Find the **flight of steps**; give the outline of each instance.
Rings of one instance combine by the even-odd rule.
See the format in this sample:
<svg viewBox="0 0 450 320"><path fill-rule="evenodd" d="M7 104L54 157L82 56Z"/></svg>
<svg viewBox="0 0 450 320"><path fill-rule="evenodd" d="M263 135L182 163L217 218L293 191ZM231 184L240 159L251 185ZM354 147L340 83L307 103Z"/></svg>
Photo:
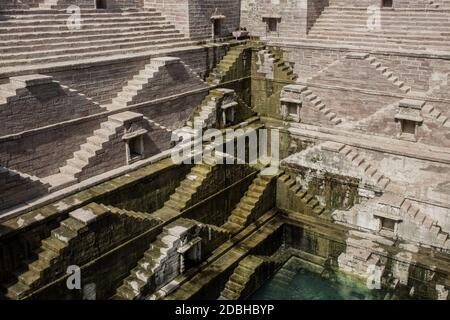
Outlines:
<svg viewBox="0 0 450 320"><path fill-rule="evenodd" d="M238 266L234 270L232 275L231 275L219 297L218 300L239 300L247 298L249 296L260 286L262 281L258 281L258 277L263 281L273 271L274 267L271 268L273 270L266 270L270 268L269 263L270 264L274 264L263 257L251 255L249 255L239 262Z"/></svg>
<svg viewBox="0 0 450 320"><path fill-rule="evenodd" d="M15 97L18 89L22 89L26 87L26 83L24 82L12 81L8 81L10 82L0 85L0 107L2 107L8 103L12 97Z"/></svg>
<svg viewBox="0 0 450 320"><path fill-rule="evenodd" d="M51 236L41 241L41 246L36 252L38 259L28 264L26 271L18 274L18 282L8 287L6 297L13 300L21 299L33 290L45 284L45 280L51 277L55 274L60 274L66 272L58 269L59 265L56 263L60 255L68 248L70 244L86 226L87 222L82 220L76 215L71 213L69 218L63 220L58 228L51 231ZM95 213L98 216L105 213L100 211Z"/></svg>
<svg viewBox="0 0 450 320"><path fill-rule="evenodd" d="M114 110L118 109L123 108L132 104L133 98L141 91L145 89L148 85L149 81L159 70L160 65L154 61L157 59L152 59L150 63L145 65L144 69L143 69L136 75L130 80L127 83L112 101L112 103L106 107L110 110Z"/></svg>
<svg viewBox="0 0 450 320"><path fill-rule="evenodd" d="M257 54L261 54L265 57L261 59L265 60L259 62L262 63L258 68L258 72L266 75L266 77L270 79L277 78L277 80L283 80L295 82L299 78L294 72L293 63L287 62L283 59L283 55L282 51L271 47L266 47Z"/></svg>
<svg viewBox="0 0 450 320"><path fill-rule="evenodd" d="M46 194L50 186L37 177L10 169L0 167L0 209L8 208L20 203L31 200L35 198Z"/></svg>
<svg viewBox="0 0 450 320"><path fill-rule="evenodd" d="M289 192L292 192L296 198L300 200L303 207L299 206L296 206L295 210L301 211L305 214L309 215L320 216L325 213L325 207L321 205L319 201L315 197L314 195L310 193L307 189L298 184L294 178L287 174L284 174L279 178L279 182L283 183L285 187L289 189Z"/></svg>
<svg viewBox="0 0 450 320"><path fill-rule="evenodd" d="M176 188L174 193L171 195L169 200L165 202L164 207L167 207L178 212L180 212L187 208L194 203L195 199L192 197L197 193L199 188L207 178L211 176L215 167L215 165L204 163L200 163L195 165L187 175L185 179L181 182L179 187Z"/></svg>
<svg viewBox="0 0 450 320"><path fill-rule="evenodd" d="M133 269L128 277L124 279L122 284L116 291L114 299L121 300L131 300L139 298L145 294L155 290L160 286L174 279L179 273L180 267L179 263L180 259L180 255L176 250L182 244L180 232L184 233L196 226L193 221L185 219L178 219L177 221L164 227L162 232L150 246L150 248L144 253L144 257L138 262L137 266Z"/></svg>
<svg viewBox="0 0 450 320"><path fill-rule="evenodd" d="M446 51L450 49L449 35L450 29L450 23L447 12L441 11L409 10L405 9L399 10L381 9L381 19L380 24L381 30L369 30L367 26L367 8L356 8L328 6L323 12L321 16L317 19L308 36L309 43L328 45L348 46L378 50L390 50L397 49L411 51L424 51L429 50Z"/></svg>
<svg viewBox="0 0 450 320"><path fill-rule="evenodd" d="M380 72L390 81L406 94L410 92L411 91L411 87L405 85L405 83L399 79L399 77L394 75L392 71L390 71L388 67L383 66L375 57L369 55L368 54L366 59L370 64L372 66L378 71Z"/></svg>
<svg viewBox="0 0 450 320"><path fill-rule="evenodd" d="M443 248L448 251L450 251L450 237L448 233L443 231L436 221L430 217L425 213L413 204L411 200L405 199L401 205L400 209L403 214L407 216L416 224L428 230L435 236L435 240L434 245L439 248Z"/></svg>
<svg viewBox="0 0 450 320"><path fill-rule="evenodd" d="M122 113L108 117L108 121L101 123L101 128L94 131L92 136L88 137L85 143L80 146L80 150L73 153L73 158L67 160L66 165L60 168L58 173L42 179L44 182L48 183L52 186L51 191L54 191L71 185L78 182L78 178L82 175L84 168L88 166L90 162L98 155L102 153L103 149L107 145L111 138L115 136L123 126L123 121L121 118Z"/></svg>
<svg viewBox="0 0 450 320"><path fill-rule="evenodd" d="M442 112L435 107L432 103L428 102L423 106L422 112L423 112L433 118L442 126L447 127L445 128L450 128L450 122L449 118L442 114Z"/></svg>
<svg viewBox="0 0 450 320"><path fill-rule="evenodd" d="M81 16L81 29L69 29L66 23L70 15L64 11L52 10L31 10L25 13L13 12L6 12L1 16L5 18L0 21L0 54L2 58L0 62L0 68L54 63L79 61L89 59L133 54L183 46L184 45L193 44L158 12L149 9L144 11L127 11L121 12L109 11L83 10Z"/></svg>
<svg viewBox="0 0 450 320"><path fill-rule="evenodd" d="M258 174L235 208L231 213L226 223L221 227L233 233L236 232L251 223L258 218L257 214L261 214L265 213L260 211L263 204L271 186L272 180L277 176L271 176Z"/></svg>
<svg viewBox="0 0 450 320"><path fill-rule="evenodd" d="M232 77L233 73L237 71L233 69L236 68L237 62L241 62L244 58L243 57L244 52L248 47L244 45L236 46L232 47L218 64L211 72L208 77L206 81L210 86L218 85L222 82L227 80L227 75L231 74Z"/></svg>
<svg viewBox="0 0 450 320"><path fill-rule="evenodd" d="M365 59L369 57L367 53L351 52L322 70L309 79L308 82L309 86L315 85L321 87L332 87L352 89L360 89L370 91L376 91L399 95L405 93L400 87L388 78L388 74L384 74L380 72L374 72L374 65L372 65ZM333 91L330 95L330 100L335 93ZM389 76L392 80L396 79Z"/></svg>
<svg viewBox="0 0 450 320"><path fill-rule="evenodd" d="M194 128L199 128L206 129L214 127L215 123L213 123L214 118L215 119L214 115L216 111L218 101L224 94L217 90L212 90L203 100L200 105L200 106L195 109L189 121L187 121L187 125Z"/></svg>
<svg viewBox="0 0 450 320"><path fill-rule="evenodd" d="M338 125L342 123L344 121L340 118L338 118L336 113L334 112L328 107L326 105L316 94L315 95L311 89L312 88L305 87L302 93L302 96L308 101L312 104L313 107L329 121L334 125Z"/></svg>
<svg viewBox="0 0 450 320"><path fill-rule="evenodd" d="M354 148L347 145L341 144L336 144L338 147L339 153L345 156L345 158L353 163L357 167L358 167L365 176L379 187L384 190L390 184L390 179L383 175L381 172L371 165L369 161Z"/></svg>
<svg viewBox="0 0 450 320"><path fill-rule="evenodd" d="M61 221L60 226L52 231L50 236L42 241L40 248L36 250L37 259L31 262L26 266L25 271L17 274L18 280L16 283L7 287L7 298L16 300L23 298L31 292L52 281L66 273L66 267L71 264L78 263L77 261L66 261L69 259L74 259L71 246L73 246L80 234L85 232L89 225L108 214L112 214L117 216L121 219L132 219L133 223L137 225L142 229L149 228L158 224L160 222L152 218L149 214L145 213L125 210L95 203L92 203L82 208L69 213L69 217Z"/></svg>

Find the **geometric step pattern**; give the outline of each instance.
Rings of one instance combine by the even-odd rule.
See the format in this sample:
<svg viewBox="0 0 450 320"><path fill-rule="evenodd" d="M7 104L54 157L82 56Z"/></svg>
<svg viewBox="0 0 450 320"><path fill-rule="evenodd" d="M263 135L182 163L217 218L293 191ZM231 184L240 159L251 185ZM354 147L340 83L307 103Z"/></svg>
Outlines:
<svg viewBox="0 0 450 320"><path fill-rule="evenodd" d="M345 158L354 164L368 179L370 181L379 187L383 190L390 184L390 179L385 176L380 172L375 167L371 165L369 161L354 148L344 144L331 142L327 142L321 146L328 150L332 150L341 154L345 156Z"/></svg>
<svg viewBox="0 0 450 320"><path fill-rule="evenodd" d="M127 122L142 119L143 115L131 112L124 112L110 116L109 116L107 121L101 123L100 128L94 131L92 136L88 137L85 143L81 145L79 150L73 153L73 158L67 160L66 165L60 168L59 173L45 178L43 180L51 184L54 189L60 189L63 187L76 183L78 180L84 173L85 168L91 167L96 157L102 155L106 147L110 146L113 139L121 132L124 127L124 123Z"/></svg>
<svg viewBox="0 0 450 320"><path fill-rule="evenodd" d="M294 202L296 211L301 212L307 215L311 215L318 216L324 215L326 211L325 207L316 199L314 195L310 193L307 189L297 183L296 180L289 175L284 173L278 180L278 182L283 184L285 188L287 188L289 193L294 194L295 198L296 199L300 200L300 204Z"/></svg>
<svg viewBox="0 0 450 320"><path fill-rule="evenodd" d="M405 85L405 83L399 79L399 77L394 75L392 71L389 70L389 68L383 66L375 57L368 55L365 59L370 63L371 67L372 66L384 76L391 82L395 85L402 91L406 94L410 92L411 91L411 87Z"/></svg>
<svg viewBox="0 0 450 320"><path fill-rule="evenodd" d="M258 68L257 72L265 74L266 78L273 79L290 81L295 82L298 78L293 69L294 63L284 61L283 56L283 51L270 47L266 47L258 53L259 61L257 62ZM263 61L260 60L263 59Z"/></svg>
<svg viewBox="0 0 450 320"><path fill-rule="evenodd" d="M215 125L216 119L215 113L217 109L217 105L221 99L225 95L221 91L217 90L212 90L203 100L200 105L196 108L191 116L189 121L187 121L187 125L193 128L199 128L206 129L211 128Z"/></svg>
<svg viewBox="0 0 450 320"><path fill-rule="evenodd" d="M255 286L250 283L252 282L256 284L259 271L264 263L267 263L267 261L257 256L250 255L241 260L240 262L233 272L226 284L218 299L219 300L238 300L246 297L250 294L249 290Z"/></svg>
<svg viewBox="0 0 450 320"><path fill-rule="evenodd" d="M145 89L148 85L149 81L160 69L163 65L157 63L156 59L152 59L150 63L145 65L144 69L143 69L136 75L130 80L127 83L112 101L112 104L108 108L109 110L113 110L126 107L132 104L133 97L135 97L140 91Z"/></svg>
<svg viewBox="0 0 450 320"><path fill-rule="evenodd" d="M272 187L271 181L278 175L263 175L260 173L253 181L244 195L240 200L240 201L231 213L226 223L222 227L231 233L235 233L259 218L260 215L266 212L264 206L266 198Z"/></svg>
<svg viewBox="0 0 450 320"><path fill-rule="evenodd" d="M208 77L206 81L209 86L213 86L218 85L223 82L234 79L232 75L237 74L238 70L236 68L240 67L240 62L244 60L245 50L249 48L249 47L245 45L233 46L211 72Z"/></svg>
<svg viewBox="0 0 450 320"><path fill-rule="evenodd" d="M428 215L424 213L412 203L412 201L408 199L404 199L401 205L400 209L402 213L410 218L410 221L412 221L419 226L424 228L433 234L435 240L433 245L439 248L443 248L448 251L450 248L450 239L449 234L443 231L436 220L433 219Z"/></svg>
<svg viewBox="0 0 450 320"><path fill-rule="evenodd" d="M442 114L443 113L430 103L426 103L423 107L422 111L426 114L433 118L442 126L447 127L445 128L450 128L450 122L449 118Z"/></svg>
<svg viewBox="0 0 450 320"><path fill-rule="evenodd" d="M194 221L181 218L174 222L163 228L163 232L157 236L155 241L151 244L149 249L145 252L143 258L139 260L136 267L132 269L129 276L123 280L122 284L117 290L114 299L121 300L130 300L137 299L148 293L155 291L157 288L171 281L179 274L180 268L180 255L177 250L183 243L183 239L189 231L197 226Z"/></svg>
<svg viewBox="0 0 450 320"><path fill-rule="evenodd" d="M132 225L136 226L132 233L124 235L128 237L147 229L157 225L161 222L154 219L147 214L143 213L127 211L117 208L92 203L84 207L76 210L69 213L69 217L62 221L59 227L51 231L51 235L47 238L42 240L40 248L36 250L37 260L28 264L24 272L18 273L18 281L14 284L8 287L6 296L11 299L21 299L30 293L56 279L61 275L65 274L67 266L71 264L82 265L86 259L82 253L83 244L85 240L81 235L89 231L90 225L95 223L101 219L105 219L109 217L118 217L117 224L122 225L126 223L128 226ZM111 247L106 247L98 250L108 251ZM101 244L92 244L100 248ZM109 223L116 220L108 220Z"/></svg>
<svg viewBox="0 0 450 320"><path fill-rule="evenodd" d="M177 212L182 212L182 211L195 203L195 200L194 195L198 193L197 191L203 183L206 180L212 175L216 164L208 164L204 162L195 165L187 175L185 179L181 182L179 187L176 188L174 193L170 195L169 200L164 203L164 207L173 210Z"/></svg>
<svg viewBox="0 0 450 320"><path fill-rule="evenodd" d="M342 124L343 120L337 117L336 113L326 106L324 102L315 94L314 94L310 88L306 87L305 88L302 94L312 105L316 110L317 111L323 115L326 119L335 125Z"/></svg>

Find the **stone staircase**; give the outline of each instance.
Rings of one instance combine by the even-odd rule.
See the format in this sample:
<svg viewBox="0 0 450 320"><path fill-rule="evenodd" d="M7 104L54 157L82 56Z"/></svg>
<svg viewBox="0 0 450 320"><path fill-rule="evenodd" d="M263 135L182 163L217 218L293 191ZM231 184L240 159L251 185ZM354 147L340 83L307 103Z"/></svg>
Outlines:
<svg viewBox="0 0 450 320"><path fill-rule="evenodd" d="M450 251L450 237L448 233L443 231L436 220L433 219L428 215L414 205L412 201L408 199L404 199L401 205L400 209L402 214L409 217L411 221L427 230L432 233L435 238L433 245L439 248L443 248L448 251Z"/></svg>
<svg viewBox="0 0 450 320"><path fill-rule="evenodd" d="M258 73L264 74L267 79L273 79L290 81L295 82L298 78L293 69L293 63L288 62L284 61L283 57L283 53L281 50L269 47L267 47L258 53L258 59L257 63L258 67Z"/></svg>
<svg viewBox="0 0 450 320"><path fill-rule="evenodd" d="M274 268L273 264L263 257L250 255L242 259L231 275L219 297L218 300L240 300L249 297L261 284L258 278L262 280L266 279L275 268ZM266 270L271 268L272 270Z"/></svg>
<svg viewBox="0 0 450 320"><path fill-rule="evenodd" d="M422 110L425 114L427 114L434 119L439 123L439 125L443 126L447 128L450 128L450 121L448 117L447 117L431 103L427 102L424 106Z"/></svg>
<svg viewBox="0 0 450 320"><path fill-rule="evenodd" d="M10 169L0 167L0 192L1 196L0 201L0 209L8 208L25 201L29 201L35 198L46 194L50 186L37 177Z"/></svg>
<svg viewBox="0 0 450 320"><path fill-rule="evenodd" d="M70 15L64 11L51 10L47 11L32 10L26 13L10 12L3 13L4 20L0 21L0 53L2 57L0 68L59 63L79 62L96 58L126 55L184 46L192 43L160 14L154 10L136 11L112 11L82 10L80 29L69 28L67 21Z"/></svg>
<svg viewBox="0 0 450 320"><path fill-rule="evenodd" d="M183 237L196 225L193 221L185 219L178 219L177 221L163 228L163 231L150 246L150 248L144 253L144 257L138 262L137 266L133 269L128 277L123 280L123 284L117 289L114 299L123 300L130 300L137 299L148 293L155 291L160 286L172 280L179 274L181 266L180 263L180 255L176 250L183 245Z"/></svg>
<svg viewBox="0 0 450 320"><path fill-rule="evenodd" d="M443 11L431 11L408 9L397 10L381 9L379 29L370 30L367 25L367 8L337 7L330 4L322 13L310 31L308 37L309 43L331 46L363 48L377 50L388 50L421 51L434 50L443 52L450 50L450 44L448 35L450 30L450 24L447 13Z"/></svg>
<svg viewBox="0 0 450 320"><path fill-rule="evenodd" d="M391 181L378 170L373 166L371 165L369 160L362 155L354 148L347 145L341 144L336 144L340 154L344 155L346 159L352 162L355 166L359 168L364 175L377 186L384 190L388 186Z"/></svg>
<svg viewBox="0 0 450 320"><path fill-rule="evenodd" d="M144 69L143 69L128 82L112 101L112 104L107 106L109 110L114 110L118 109L123 108L132 104L133 99L140 91L145 89L148 84L150 78L152 78L159 70L159 66L153 59L150 63L145 65Z"/></svg>
<svg viewBox="0 0 450 320"><path fill-rule="evenodd" d="M410 92L411 91L411 87L405 85L405 83L399 79L399 77L394 75L392 71L390 71L388 67L383 66L375 57L368 55L367 55L366 59L370 64L372 66L390 81L406 94Z"/></svg>
<svg viewBox="0 0 450 320"><path fill-rule="evenodd" d="M235 69L240 67L244 57L245 50L250 47L243 45L232 47L218 64L211 72L208 77L206 81L208 85L213 86L218 85L223 82L233 79L233 75L239 71Z"/></svg>
<svg viewBox="0 0 450 320"><path fill-rule="evenodd" d="M37 259L31 262L26 266L25 271L17 274L18 280L15 284L8 286L6 297L13 300L21 299L33 291L63 275L66 273L66 267L72 263L79 263L76 261L68 261L76 258L71 251L76 240L88 227L92 223L104 217L108 214L112 214L122 219L132 219L136 225L143 229L148 228L160 223L152 218L146 213L125 210L109 206L92 203L82 208L69 213L69 217L61 222L59 227L51 231L51 235L47 238L42 240L40 248L36 250Z"/></svg>
<svg viewBox="0 0 450 320"><path fill-rule="evenodd" d="M267 193L270 192L271 183L275 178L277 176L269 176L258 174L240 201L230 215L227 222L221 227L234 233L253 222L260 216L258 216L271 208L263 208L266 201Z"/></svg>
<svg viewBox="0 0 450 320"><path fill-rule="evenodd" d="M203 183L213 172L215 165L205 163L201 163L194 166L184 180L180 184L180 185L170 197L170 198L166 203L165 201L164 207L168 207L177 211L180 212L187 208L194 203L193 195L196 194L199 188Z"/></svg>
<svg viewBox="0 0 450 320"><path fill-rule="evenodd" d="M313 194L312 194L305 188L298 184L294 178L287 174L284 174L278 179L279 183L282 183L284 188L287 188L290 193L294 195L295 199L300 201L300 204L293 202L296 210L301 212L307 215L312 215L319 216L323 215L326 211L324 206L320 204L320 203Z"/></svg>
<svg viewBox="0 0 450 320"><path fill-rule="evenodd" d="M199 128L206 129L214 127L216 120L215 114L217 109L217 105L219 101L223 96L223 93L218 90L212 90L203 100L199 106L195 109L189 121L187 121L187 125L193 128Z"/></svg>
<svg viewBox="0 0 450 320"><path fill-rule="evenodd" d="M344 57L329 65L320 72L316 74L308 80L309 87L310 86L314 85L322 87L334 87L352 89L358 89L370 91L376 91L396 95L405 94L405 92L396 84L392 81L388 80L388 76L380 72L374 72L374 65L371 65L366 59L369 57L367 53L351 52L345 55ZM393 80L396 78L389 77ZM334 91L332 94L335 95Z"/></svg>
<svg viewBox="0 0 450 320"><path fill-rule="evenodd" d="M9 82L4 84L0 85L0 107L2 107L8 103L11 99L17 95L17 90L20 89L26 88L26 82L11 81L11 79Z"/></svg>
<svg viewBox="0 0 450 320"><path fill-rule="evenodd" d="M104 151L105 147L109 146L111 140L118 134L120 130L124 128L124 124L130 117L134 119L138 114L130 112L123 112L125 113L116 114L108 117L108 121L101 123L101 128L94 131L92 136L88 137L85 143L80 146L80 150L73 153L73 158L67 160L66 165L59 169L59 173L43 178L44 182L48 183L52 186L51 191L54 191L71 185L76 183L93 160Z"/></svg>
<svg viewBox="0 0 450 320"><path fill-rule="evenodd" d="M340 118L338 118L336 113L334 112L328 107L326 105L316 94L314 94L310 87L305 87L302 93L302 95L312 106L314 108L329 121L334 125L338 125L342 123L344 121Z"/></svg>

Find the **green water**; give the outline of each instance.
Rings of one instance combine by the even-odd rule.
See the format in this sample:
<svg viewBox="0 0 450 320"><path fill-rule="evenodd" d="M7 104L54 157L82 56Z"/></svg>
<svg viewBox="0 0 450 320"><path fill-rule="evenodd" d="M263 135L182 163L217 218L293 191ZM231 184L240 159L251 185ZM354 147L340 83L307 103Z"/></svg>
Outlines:
<svg viewBox="0 0 450 320"><path fill-rule="evenodd" d="M380 300L384 298L385 292L378 290L371 290L363 283L358 280L342 275L336 275L336 274L324 276L318 273L307 270L301 266L301 263L291 258L286 265L282 268L257 291L253 295L249 300Z"/></svg>

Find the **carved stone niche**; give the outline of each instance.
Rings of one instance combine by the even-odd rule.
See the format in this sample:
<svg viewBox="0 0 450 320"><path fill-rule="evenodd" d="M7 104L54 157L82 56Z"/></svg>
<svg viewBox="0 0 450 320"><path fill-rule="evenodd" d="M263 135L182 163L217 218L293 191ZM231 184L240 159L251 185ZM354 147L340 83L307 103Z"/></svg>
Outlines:
<svg viewBox="0 0 450 320"><path fill-rule="evenodd" d="M221 14L219 14L217 7L214 12L210 18L212 25L212 38L214 39L221 36L223 27L223 22L226 18L226 16Z"/></svg>
<svg viewBox="0 0 450 320"><path fill-rule="evenodd" d="M400 213L400 209L404 199L398 196L389 194L385 194L380 200L378 204L378 209L373 212L374 218L378 219L378 231L381 235L391 237L397 235L399 224L403 221Z"/></svg>
<svg viewBox="0 0 450 320"><path fill-rule="evenodd" d="M148 131L142 127L142 123L143 115L141 114L130 112L125 112L122 121L124 129L124 133L122 139L126 144L126 154L127 164L129 164L144 158L144 136Z"/></svg>
<svg viewBox="0 0 450 320"><path fill-rule="evenodd" d="M221 117L220 126L218 127L224 128L228 126L233 125L235 120L235 116L237 109L238 104L236 101L236 95L234 90L228 89L219 89L219 91L223 92L224 96L221 106Z"/></svg>
<svg viewBox="0 0 450 320"><path fill-rule="evenodd" d="M281 108L280 112L283 120L290 121L301 122L300 114L302 106L303 101L301 93L306 90L306 87L301 85L288 85L283 87L280 98Z"/></svg>
<svg viewBox="0 0 450 320"><path fill-rule="evenodd" d="M400 131L397 136L398 139L417 142L417 134L418 128L423 122L423 118L421 115L421 111L424 105L425 105L425 101L410 99L404 99L399 102L399 112L395 115L395 120L400 123Z"/></svg>

